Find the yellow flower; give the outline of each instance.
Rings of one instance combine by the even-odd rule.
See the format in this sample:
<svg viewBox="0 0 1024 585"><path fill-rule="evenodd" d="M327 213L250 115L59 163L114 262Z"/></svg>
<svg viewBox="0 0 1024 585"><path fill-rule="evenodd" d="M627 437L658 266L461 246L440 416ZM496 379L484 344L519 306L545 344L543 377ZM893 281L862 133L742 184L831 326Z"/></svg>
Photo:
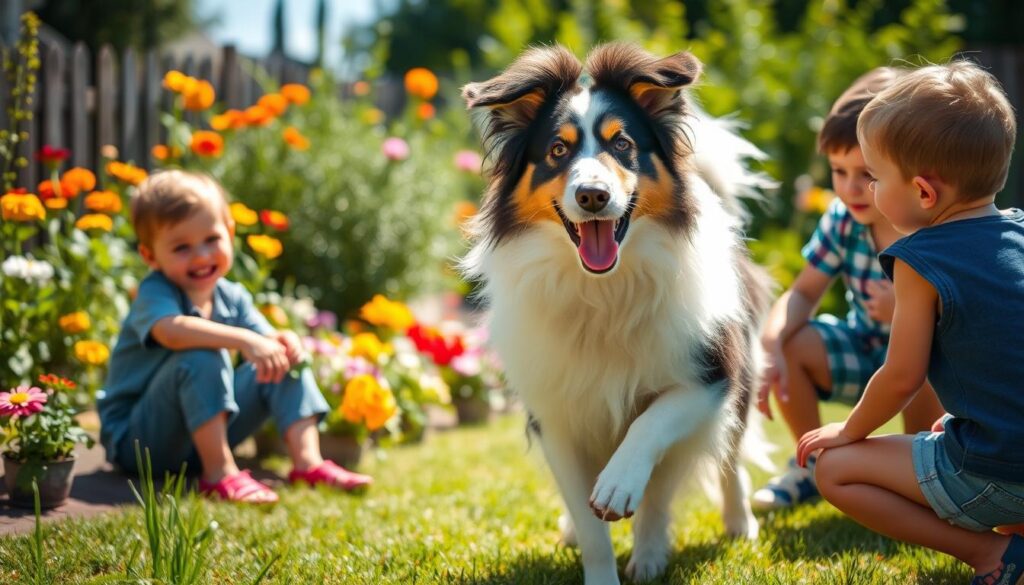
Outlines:
<svg viewBox="0 0 1024 585"><path fill-rule="evenodd" d="M363 374L355 377L346 384L343 398L339 409L343 417L348 421L356 424L364 422L368 430L373 431L382 427L397 412L397 404L393 394L389 388L380 384L374 376L367 374Z"/></svg>
<svg viewBox="0 0 1024 585"><path fill-rule="evenodd" d="M46 213L42 203L36 195L32 194L7 193L0 198L0 209L3 219L23 222L37 220L45 220Z"/></svg>
<svg viewBox="0 0 1024 585"><path fill-rule="evenodd" d="M43 203L47 209L56 210L66 209L68 205L68 200L62 197L56 197L43 200Z"/></svg>
<svg viewBox="0 0 1024 585"><path fill-rule="evenodd" d="M229 109L223 113L212 117L210 121L211 128L218 131L229 130L227 129L236 130L246 127L246 117L245 112L235 109Z"/></svg>
<svg viewBox="0 0 1024 585"><path fill-rule="evenodd" d="M375 295L370 302L366 303L360 310L360 317L376 326L386 327L398 332L403 333L412 326L415 320L410 309L401 302L391 301L382 295Z"/></svg>
<svg viewBox="0 0 1024 585"><path fill-rule="evenodd" d="M91 321L89 315L83 311L78 311L60 316L58 322L61 329L68 334L77 334L88 330L91 326Z"/></svg>
<svg viewBox="0 0 1024 585"><path fill-rule="evenodd" d="M113 214L118 213L122 210L122 201L119 195L111 191L95 191L86 196L84 202L87 209L96 212Z"/></svg>
<svg viewBox="0 0 1024 585"><path fill-rule="evenodd" d="M382 354L387 355L391 353L391 347L387 344L383 343L374 333L368 332L355 335L352 339L352 346L349 353L353 357L362 357L372 363L377 363L378 359Z"/></svg>
<svg viewBox="0 0 1024 585"><path fill-rule="evenodd" d="M232 217L237 224L244 226L252 226L258 222L258 215L256 211L239 202L235 202L230 205L230 210Z"/></svg>
<svg viewBox="0 0 1024 585"><path fill-rule="evenodd" d="M79 360L90 365L101 365L106 363L109 358L109 349L101 342L89 340L75 342L74 349L75 357Z"/></svg>
<svg viewBox="0 0 1024 585"><path fill-rule="evenodd" d="M438 92L438 79L429 69L418 67L409 70L406 74L404 80L406 90L410 94L424 100L429 100Z"/></svg>
<svg viewBox="0 0 1024 585"><path fill-rule="evenodd" d="M280 89L280 94L289 102L296 105L302 105L308 102L310 98L310 90L304 85L291 83L293 84L284 84Z"/></svg>
<svg viewBox="0 0 1024 585"><path fill-rule="evenodd" d="M277 258L283 251L283 246L279 239L264 235L248 235L247 242L254 252L269 259Z"/></svg>
<svg viewBox="0 0 1024 585"><path fill-rule="evenodd" d="M185 109L193 111L202 111L211 107L215 100L215 91L211 83L205 80L198 80L193 83L186 84L182 91Z"/></svg>
<svg viewBox="0 0 1024 585"><path fill-rule="evenodd" d="M113 177L125 183L137 186L140 183L148 176L147 172L143 169L130 164L116 161L111 161L106 168L107 173Z"/></svg>
<svg viewBox="0 0 1024 585"><path fill-rule="evenodd" d="M94 229L109 232L113 229L113 223L111 218L107 215L95 213L84 215L75 222L75 227L82 231L86 231Z"/></svg>
<svg viewBox="0 0 1024 585"><path fill-rule="evenodd" d="M185 87L186 81L190 78L179 71L173 70L166 73L163 79L163 87L173 92L180 92Z"/></svg>
<svg viewBox="0 0 1024 585"><path fill-rule="evenodd" d="M277 327L283 327L289 325L289 320L287 314L280 306L272 304L265 304L260 307L260 311L268 320L273 325Z"/></svg>
<svg viewBox="0 0 1024 585"><path fill-rule="evenodd" d="M309 140L304 136L303 136L299 130L292 126L288 126L283 132L283 138L285 142L295 150L305 150L309 148L310 144Z"/></svg>
<svg viewBox="0 0 1024 585"><path fill-rule="evenodd" d="M366 124L375 125L381 123L384 119L385 115L382 110L375 108L370 108L362 112L361 118Z"/></svg>

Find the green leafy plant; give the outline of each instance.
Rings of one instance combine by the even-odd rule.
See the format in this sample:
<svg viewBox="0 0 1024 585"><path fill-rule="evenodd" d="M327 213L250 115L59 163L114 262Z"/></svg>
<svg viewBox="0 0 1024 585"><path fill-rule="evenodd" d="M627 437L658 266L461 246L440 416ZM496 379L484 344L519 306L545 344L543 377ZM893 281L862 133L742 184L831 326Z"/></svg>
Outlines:
<svg viewBox="0 0 1024 585"><path fill-rule="evenodd" d="M78 424L74 417L74 409L70 395L76 385L72 381L51 375L43 375L40 381L47 386L45 391L37 387L19 386L7 392L0 392L0 448L6 457L19 462L44 462L64 460L71 456L76 444L81 443L91 446L94 440Z"/></svg>

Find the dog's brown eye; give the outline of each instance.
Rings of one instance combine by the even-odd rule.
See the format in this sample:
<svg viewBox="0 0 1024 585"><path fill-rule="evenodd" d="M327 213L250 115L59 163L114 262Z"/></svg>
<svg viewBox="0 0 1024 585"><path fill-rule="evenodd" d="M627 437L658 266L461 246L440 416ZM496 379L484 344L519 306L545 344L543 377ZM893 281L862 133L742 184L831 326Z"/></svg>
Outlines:
<svg viewBox="0 0 1024 585"><path fill-rule="evenodd" d="M631 148L632 144L628 139L620 135L614 142L614 148L619 151L625 151Z"/></svg>
<svg viewBox="0 0 1024 585"><path fill-rule="evenodd" d="M551 147L550 152L551 157L555 158L559 158L567 154L568 150L567 146L563 143L559 141L554 143Z"/></svg>

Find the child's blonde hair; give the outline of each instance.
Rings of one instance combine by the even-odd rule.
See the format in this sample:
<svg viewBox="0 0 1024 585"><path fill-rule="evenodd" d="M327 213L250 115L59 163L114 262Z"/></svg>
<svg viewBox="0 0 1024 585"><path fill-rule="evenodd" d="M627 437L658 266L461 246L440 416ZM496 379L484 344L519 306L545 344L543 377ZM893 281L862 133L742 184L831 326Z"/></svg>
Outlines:
<svg viewBox="0 0 1024 585"><path fill-rule="evenodd" d="M1013 110L997 80L975 63L962 60L943 65L930 65L910 72L874 98L861 112L857 128L859 143L869 145L899 167L905 179L931 175L956 188L959 197L965 201L993 195L1002 189L1007 177L1016 134L1016 123Z"/></svg>
<svg viewBox="0 0 1024 585"><path fill-rule="evenodd" d="M155 173L150 176L139 185L131 201L132 222L139 242L147 246L151 246L156 230L164 226L176 224L188 218L198 210L204 207L216 210L223 215L226 224L230 227L233 223L229 208L227 194L221 185L211 177L204 174L179 170L168 170Z"/></svg>

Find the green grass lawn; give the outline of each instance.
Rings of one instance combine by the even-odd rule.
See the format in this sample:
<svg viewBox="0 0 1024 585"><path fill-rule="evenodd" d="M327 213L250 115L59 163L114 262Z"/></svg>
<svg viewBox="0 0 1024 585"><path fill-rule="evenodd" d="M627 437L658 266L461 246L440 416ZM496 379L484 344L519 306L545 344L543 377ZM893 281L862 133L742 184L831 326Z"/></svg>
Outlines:
<svg viewBox="0 0 1024 585"><path fill-rule="evenodd" d="M281 554L264 583L570 584L582 582L578 551L559 546L556 519L560 509L557 492L536 446L528 452L521 416L506 416L485 427L461 429L432 436L423 445L391 449L367 461L363 469L375 475L378 483L367 494L354 496L291 487L280 490L282 501L270 510L190 499L192 507L220 524L210 552L210 569L201 583L250 584L266 559ZM860 527L823 502L762 517L762 538L756 543L723 540L720 513L701 495L677 502L674 528L676 551L662 583L741 584L819 583L824 584L960 584L969 581L969 570L952 559L919 548L897 544ZM102 575L124 574L129 552L144 536L142 515L137 507L103 517L45 525L46 583L87 583ZM31 536L0 539L0 583L32 582ZM625 566L631 545L627 523L618 523L612 530L621 568ZM783 462L793 445L779 424L769 424L769 434L783 446L776 458ZM828 419L840 419L847 411L839 407L826 409ZM753 469L755 484L767 480L767 474ZM139 581L97 579L103 583Z"/></svg>

